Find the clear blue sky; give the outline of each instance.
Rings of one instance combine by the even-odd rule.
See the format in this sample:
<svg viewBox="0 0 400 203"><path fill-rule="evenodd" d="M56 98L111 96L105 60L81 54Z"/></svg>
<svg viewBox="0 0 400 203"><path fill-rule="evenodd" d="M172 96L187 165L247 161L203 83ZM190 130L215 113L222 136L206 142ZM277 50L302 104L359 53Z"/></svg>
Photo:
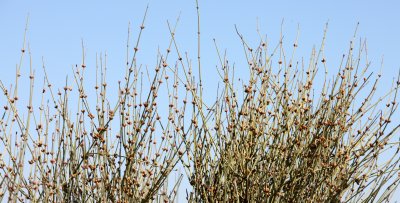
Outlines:
<svg viewBox="0 0 400 203"><path fill-rule="evenodd" d="M33 66L40 79L42 74L40 58L44 57L50 78L54 81L56 86L61 86L67 74L71 75L71 65L81 63L81 40L83 39L86 49L86 57L88 68L93 67L96 53L108 52L108 78L110 83L123 79L128 21L131 22L132 32L131 40L135 38L147 4L150 6L138 57L139 63L151 65L155 63L158 48L165 50L169 41L167 20L173 23L180 13L180 19L176 35L181 50L187 51L192 59L196 61L196 19L195 0L95 1L90 0L82 1L46 1L42 0L28 1L10 1L0 0L0 79L8 86L14 77L15 66L19 60L26 18L29 13L28 41L32 52ZM245 60L239 39L234 28L235 24L252 45L256 46L258 42L256 27L258 21L261 33L267 35L271 44L275 45L279 38L282 20L284 20L283 32L285 36L284 43L293 44L298 24L300 28L298 59L308 58L313 45L318 46L322 40L324 24L329 21L326 48L327 59L334 70L342 55L346 52L357 22L360 22L358 37L367 38L369 59L372 63L371 71L379 71L382 56L384 56L383 83L379 86L383 89L390 87L392 78L398 73L400 65L400 5L399 1L343 0L331 1L311 0L305 1L229 0L199 0L201 16L203 69L207 77L209 87L215 86L215 67L218 62L212 39L216 39L221 50L227 50L228 58L239 66L245 64ZM245 74L248 68L237 68L237 74ZM22 73L26 75L29 66L25 66ZM396 120L400 120L398 115Z"/></svg>
<svg viewBox="0 0 400 203"><path fill-rule="evenodd" d="M158 1L154 0L109 2L103 1L8 1L0 0L0 70L2 79L12 74L19 57L26 17L30 15L28 37L36 69L40 70L41 57L44 56L50 75L64 75L70 72L70 65L81 62L81 38L86 45L88 63L94 60L95 54L107 51L109 58L109 66L117 68L124 63L128 21L132 24L133 38L141 21L146 5L149 4L148 18L139 56L144 64L153 63L159 46L164 51L169 35L166 20L174 21L181 12L181 19L177 32L177 38L182 50L188 51L191 57L195 60L196 52L196 20L194 0L184 0ZM329 21L326 50L330 61L338 61L342 53L345 53L357 22L360 22L359 37L367 38L371 63L378 68L382 55L385 60L385 75L393 75L399 69L400 39L399 11L400 4L395 1L313 1L209 1L200 0L202 33L203 57L212 70L218 63L212 39L216 39L221 49L227 49L229 58L239 64L244 61L241 45L234 29L234 23L249 41L256 45L258 38L256 31L257 18L262 34L267 34L272 44L276 43L279 36L281 22L284 18L285 43L292 44L298 23L300 27L300 51L297 56L307 58L313 45L319 45L322 37L324 24Z"/></svg>

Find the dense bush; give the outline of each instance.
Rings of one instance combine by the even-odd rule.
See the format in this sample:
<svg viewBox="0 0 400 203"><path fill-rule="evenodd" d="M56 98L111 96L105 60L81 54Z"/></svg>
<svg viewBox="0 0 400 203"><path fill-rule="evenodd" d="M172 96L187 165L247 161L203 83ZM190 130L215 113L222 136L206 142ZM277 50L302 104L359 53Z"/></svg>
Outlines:
<svg viewBox="0 0 400 203"><path fill-rule="evenodd" d="M191 153L194 157L191 183L194 188L193 200L209 202L219 201L224 202L315 202L371 202L387 200L398 183L398 142L393 141L398 125L393 128L388 127L397 107L396 98L399 82L392 88L393 93L384 109L379 109L379 103L383 98L375 102L371 99L375 93L380 76L367 75L368 65L362 66L360 62L365 47L361 45L359 53L354 54L352 42L347 56L343 56L343 61L337 75L329 82L325 71L325 79L319 88L313 88L318 69L322 68L326 69L326 59L322 58L323 44L319 51L313 50L310 62L307 66L283 57L274 60L267 52L267 42L261 42L259 46L253 49L243 41L249 61L250 79L240 92L234 91L233 82L229 75L229 66L227 62L222 65L224 72L223 76L224 86L217 101L207 111L201 105L201 95L194 101L200 116L193 122L202 124L190 126L190 138L194 138L194 149ZM390 157L382 162L382 152L392 148L396 149L385 155ZM360 104L355 101L360 98L363 88L365 96ZM284 53L282 43L276 52ZM371 79L373 84L366 88ZM315 89L320 89L320 93L315 93ZM294 49L298 46L295 42Z"/></svg>

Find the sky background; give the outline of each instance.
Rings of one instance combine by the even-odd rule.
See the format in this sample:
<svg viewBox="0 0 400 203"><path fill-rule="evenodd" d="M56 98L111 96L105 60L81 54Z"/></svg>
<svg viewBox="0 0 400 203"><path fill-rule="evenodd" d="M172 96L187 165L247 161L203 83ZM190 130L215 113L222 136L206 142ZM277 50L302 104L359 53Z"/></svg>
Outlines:
<svg viewBox="0 0 400 203"><path fill-rule="evenodd" d="M195 61L197 54L197 20L194 0L168 0L116 1L63 1L46 1L42 0L30 1L10 1L0 0L0 78L7 87L13 82L16 65L19 61L27 15L29 15L27 38L32 54L32 66L36 71L37 77L43 78L41 66L43 56L50 77L56 87L62 87L67 74L71 75L71 66L81 63L82 56L81 41L85 44L87 71L94 70L96 54L107 52L108 82L116 84L117 80L122 80L125 72L126 47L128 23L131 24L131 41L135 41L146 6L149 6L147 18L138 56L138 63L151 66L156 63L157 49L164 53L169 41L168 20L173 24L179 15L180 17L176 33L177 42L183 52L188 52L189 57ZM237 65L236 75L247 75L247 67L241 43L235 31L234 24L254 48L259 42L259 36L257 32L257 23L261 34L266 35L273 48L279 41L282 19L284 22L283 27L284 43L290 46L294 42L298 26L300 26L299 49L296 55L299 61L302 57L307 60L313 46L319 47L325 25L329 21L326 43L326 53L328 68L336 70L342 56L347 50L357 24L359 21L357 39L367 39L369 60L371 61L371 71L378 72L384 58L383 79L379 89L384 90L390 88L392 79L397 75L400 65L400 11L400 3L396 1L377 1L361 0L347 1L343 0L331 1L312 0L304 1L262 1L250 0L242 1L224 0L214 1L199 0L200 7L203 69L205 77L205 88L215 87L218 78L214 67L219 64L213 41L215 39L221 51L227 50L228 59ZM21 74L26 77L29 70L26 59ZM210 97L215 98L215 91L210 91ZM89 76L87 80L95 80ZM23 89L19 94L25 94ZM394 119L400 120L398 115Z"/></svg>

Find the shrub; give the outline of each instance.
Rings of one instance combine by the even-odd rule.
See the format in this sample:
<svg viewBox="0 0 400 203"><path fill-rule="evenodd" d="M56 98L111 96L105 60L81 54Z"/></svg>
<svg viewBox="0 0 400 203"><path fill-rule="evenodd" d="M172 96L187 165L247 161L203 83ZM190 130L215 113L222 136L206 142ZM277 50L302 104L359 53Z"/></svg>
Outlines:
<svg viewBox="0 0 400 203"><path fill-rule="evenodd" d="M250 47L239 33L248 58L249 80L239 91L235 91L234 79L227 61L223 59L221 79L224 85L216 101L206 110L201 103L202 97L198 92L194 92L196 111L197 115L188 130L193 145L192 150L193 159L188 161L191 170L190 179L193 190L190 200L194 202L352 202L377 202L388 201L398 182L399 143L394 137L400 125L389 125L398 105L396 99L400 82L398 77L386 98L388 102L384 108L378 105L385 97L380 98L376 101L372 100L381 76L377 75L375 79L368 72L369 62L362 63L362 58L365 51L365 43L361 44L358 53L354 53L354 45L351 41L347 56L343 55L341 66L333 80L328 80L328 67L324 54L324 41L319 51L313 49L309 64L302 64L284 56L275 59L274 56L284 53L282 41L277 49L269 55L267 43L263 41L254 48ZM319 93L314 84L318 70L325 68L325 79ZM294 53L297 46L297 41L293 46ZM366 95L363 99L361 91ZM390 156L385 159L381 156Z"/></svg>
<svg viewBox="0 0 400 203"><path fill-rule="evenodd" d="M359 51L355 53L353 41L350 43L349 52L343 59L336 76L328 81L328 65L324 56L324 41L319 51L313 49L309 64L299 63L293 57L286 58L282 39L278 47L269 54L269 45L263 40L254 48L250 47L243 37L238 33L245 49L249 72L249 79L244 86L236 86L232 69L225 58L221 57L221 69L217 69L223 85L215 103L207 104L201 80L201 59L198 53L198 81L190 61L183 60L172 29L170 46L164 55L160 54L151 79L147 80L135 58L144 26L144 19L133 51L131 61L127 61L126 74L123 82L118 82L118 94L112 94L117 100L115 104L110 102L106 77L106 67L101 64L96 67L95 97L90 99L85 81L86 66L84 57L81 65L73 68L73 86L67 82L64 88L55 91L43 67L45 74L40 106L34 106L33 101L37 94L34 90L35 75L31 66L29 76L30 88L25 115L18 93L22 60L26 54L24 45L14 87L8 88L0 81L4 102L0 122L1 155L0 160L0 196L10 201L55 202L166 202L175 201L181 179L187 178L192 188L186 197L189 202L377 202L388 201L398 183L399 143L394 138L400 125L390 122L398 106L396 99L400 82L398 77L389 93L377 100L373 99L380 77L369 73L369 62L362 63L362 57L365 52L365 43L360 44ZM319 89L315 87L318 70L325 68L325 79ZM185 168L186 176L180 175L177 181L168 181L176 168ZM162 87L166 89L165 102L158 103ZM179 59L172 62L169 56L172 48ZM167 108L166 114L159 114L159 108ZM380 105L385 98L388 102L384 106ZM293 46L294 52L298 46L296 41ZM145 82L149 89L143 88Z"/></svg>

